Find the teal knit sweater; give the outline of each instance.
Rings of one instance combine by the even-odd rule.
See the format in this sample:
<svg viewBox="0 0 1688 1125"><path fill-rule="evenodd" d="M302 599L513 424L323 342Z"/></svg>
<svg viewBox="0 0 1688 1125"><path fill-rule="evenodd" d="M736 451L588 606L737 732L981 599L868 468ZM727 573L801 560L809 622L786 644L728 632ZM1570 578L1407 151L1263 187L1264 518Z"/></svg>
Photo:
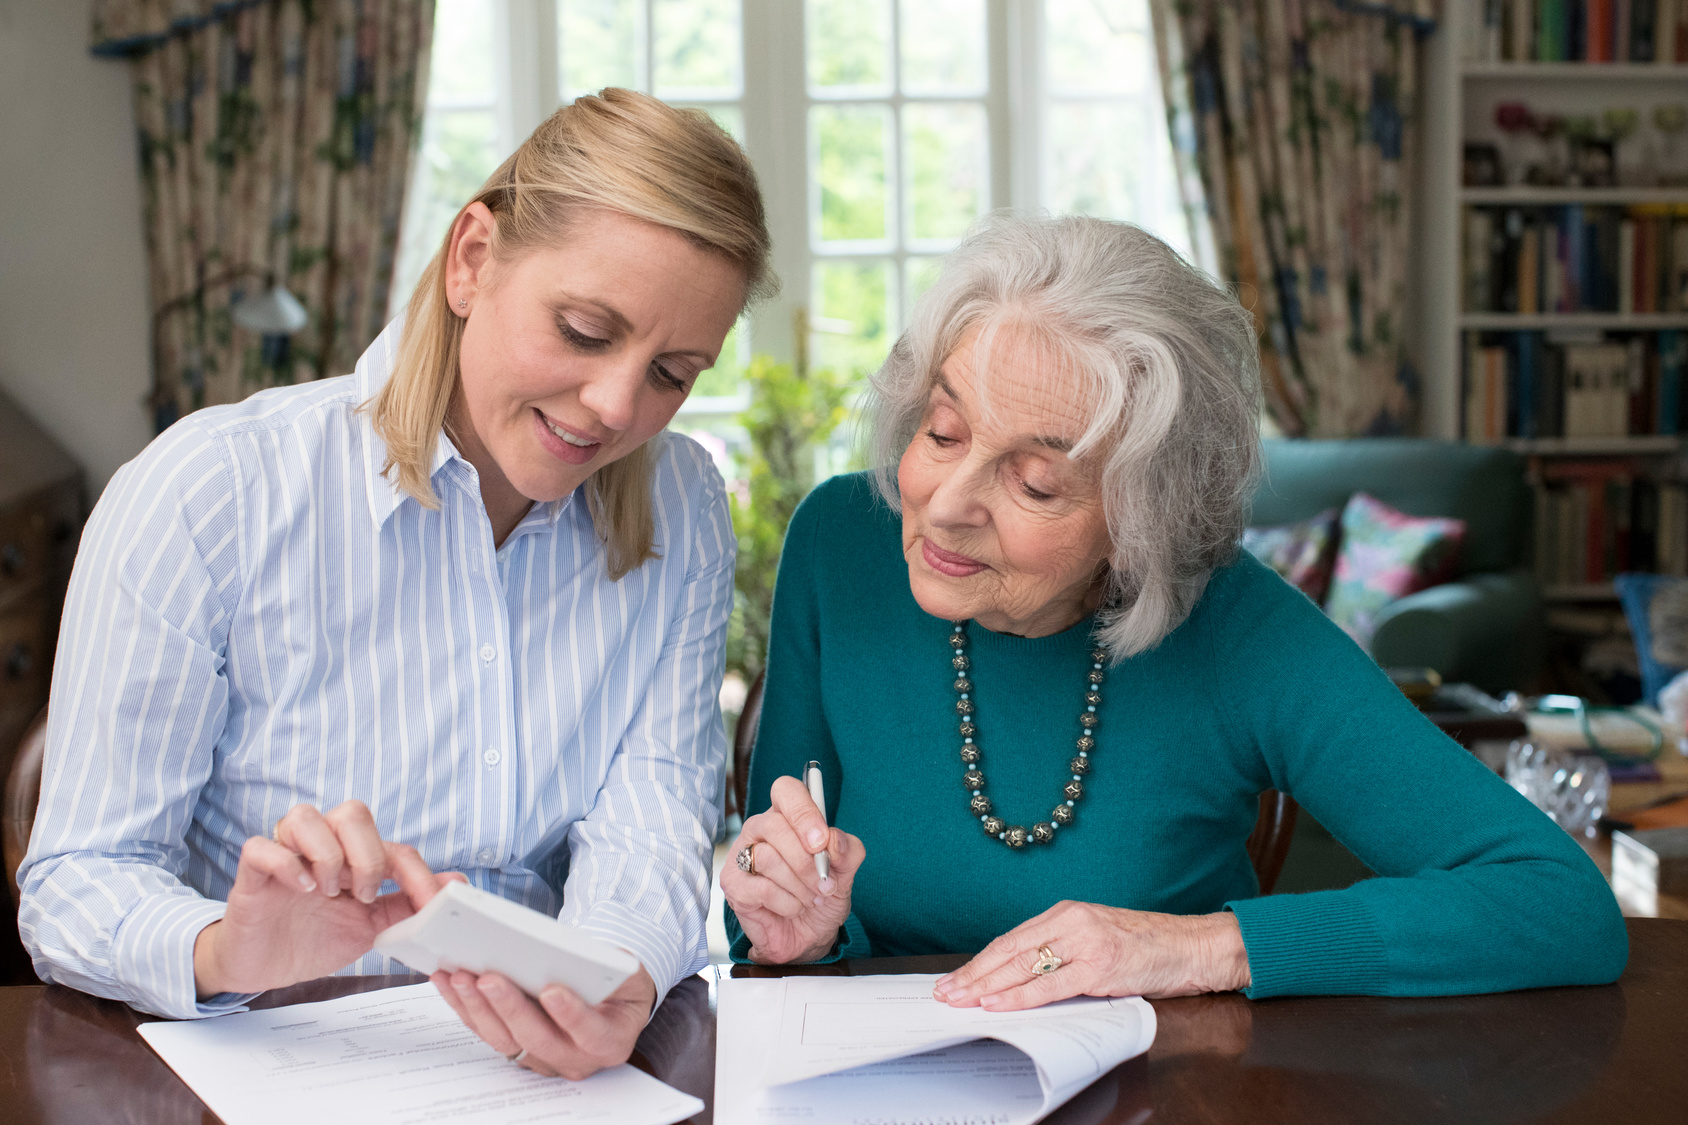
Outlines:
<svg viewBox="0 0 1688 1125"><path fill-rule="evenodd" d="M970 953L1064 898L1176 914L1234 911L1248 952L1254 998L1291 994L1437 995L1613 981L1627 962L1627 931L1599 871L1568 836L1416 711L1372 661L1305 597L1245 553L1215 573L1190 617L1155 648L1107 670L1091 771L1072 826L1059 829L1052 844L1013 850L984 835L963 786L947 622L922 612L909 590L898 519L860 474L827 481L800 505L787 534L774 603L765 700L749 781L749 812L765 810L772 781L818 759L825 773L829 821L862 839L867 851L835 957ZM969 627L985 791L1010 825L1047 821L1068 778L1092 644L1090 619L1060 634L1030 640ZM1261 897L1245 848L1263 789L1286 791L1379 875L1343 890ZM743 960L750 945L728 909L734 957Z"/></svg>

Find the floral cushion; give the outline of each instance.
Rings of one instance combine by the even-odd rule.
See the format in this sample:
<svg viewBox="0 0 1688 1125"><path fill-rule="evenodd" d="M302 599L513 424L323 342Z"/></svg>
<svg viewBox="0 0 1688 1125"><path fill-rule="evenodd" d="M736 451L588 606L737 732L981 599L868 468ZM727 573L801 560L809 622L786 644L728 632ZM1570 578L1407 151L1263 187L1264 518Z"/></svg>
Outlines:
<svg viewBox="0 0 1688 1125"><path fill-rule="evenodd" d="M1391 602L1452 577L1467 526L1463 520L1436 517L1422 518L1409 516L1362 492L1349 499L1341 518L1341 543L1326 609L1327 615L1363 646L1369 647L1379 613Z"/></svg>
<svg viewBox="0 0 1688 1125"><path fill-rule="evenodd" d="M1241 545L1255 557L1299 589L1317 604L1322 604L1330 583L1337 550L1340 513L1338 509L1332 507L1306 520L1277 526L1245 529Z"/></svg>

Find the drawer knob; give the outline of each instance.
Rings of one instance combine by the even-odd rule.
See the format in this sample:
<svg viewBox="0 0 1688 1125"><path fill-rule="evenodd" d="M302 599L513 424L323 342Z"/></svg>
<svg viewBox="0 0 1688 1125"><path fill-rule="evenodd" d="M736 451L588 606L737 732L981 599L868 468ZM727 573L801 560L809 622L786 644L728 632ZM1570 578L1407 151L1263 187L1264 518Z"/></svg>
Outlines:
<svg viewBox="0 0 1688 1125"><path fill-rule="evenodd" d="M5 671L8 679L21 679L28 675L33 666L33 657L26 645L20 642L14 643L6 655L5 664Z"/></svg>
<svg viewBox="0 0 1688 1125"><path fill-rule="evenodd" d="M8 575L16 574L23 569L27 561L26 555L21 547L15 543L8 543L0 547L0 571Z"/></svg>

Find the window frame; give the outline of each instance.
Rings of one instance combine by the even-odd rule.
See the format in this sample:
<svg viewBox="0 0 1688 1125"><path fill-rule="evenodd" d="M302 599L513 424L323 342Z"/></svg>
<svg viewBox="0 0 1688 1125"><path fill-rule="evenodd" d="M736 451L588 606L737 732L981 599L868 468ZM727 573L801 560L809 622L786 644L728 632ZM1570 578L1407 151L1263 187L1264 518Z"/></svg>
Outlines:
<svg viewBox="0 0 1688 1125"><path fill-rule="evenodd" d="M901 64L892 50L892 87L888 95L814 96L806 77L806 4L801 0L741 0L741 87L738 99L745 148L755 163L767 205L774 271L783 283L780 293L751 310L748 350L783 362L806 361L814 328L809 312L814 267L821 261L892 260L895 297L889 300L895 334L906 314L906 259L934 256L943 250L911 247L907 238L901 107L909 104L977 100L987 114L986 208L1044 208L1048 110L1051 96L1044 78L1044 0L984 0L986 89L982 98L904 93L896 77ZM886 219L897 228L888 248L823 250L811 225L810 147L809 107L819 105L889 104L893 117L886 176L895 177L897 208ZM492 0L497 157L500 161L561 103L557 0ZM689 421L727 418L749 405L743 390L731 396L689 398L679 413ZM643 0L646 46L641 63L646 86L653 80L649 43L655 0ZM899 0L890 0L894 42L900 30Z"/></svg>

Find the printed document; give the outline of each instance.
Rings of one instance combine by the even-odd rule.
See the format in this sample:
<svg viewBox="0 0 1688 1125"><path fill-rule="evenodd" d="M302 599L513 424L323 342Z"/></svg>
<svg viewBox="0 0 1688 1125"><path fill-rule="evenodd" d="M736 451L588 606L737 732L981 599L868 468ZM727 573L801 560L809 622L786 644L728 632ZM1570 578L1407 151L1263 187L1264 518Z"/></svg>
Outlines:
<svg viewBox="0 0 1688 1125"><path fill-rule="evenodd" d="M1041 1119L1118 1064L1147 1050L1156 1033L1154 1011L1142 998L1110 999L1076 998L1024 1012L994 1013L977 1008L953 1008L931 997L936 975L722 979L719 989L715 1120L752 1123L802 1120L808 1125L842 1125L889 1120L904 1122L978 1120L1000 1125L1024 1125Z"/></svg>
<svg viewBox="0 0 1688 1125"><path fill-rule="evenodd" d="M346 996L328 1001L234 1014L195 1021L145 1023L137 1031L226 1125L304 1125L308 1123L354 1122L358 1125L430 1125L437 1122L475 1123L612 1121L620 1125L671 1125L701 1112L704 1104L627 1064L611 1068L580 1082L543 1077L513 1064L467 1029L429 983Z"/></svg>

